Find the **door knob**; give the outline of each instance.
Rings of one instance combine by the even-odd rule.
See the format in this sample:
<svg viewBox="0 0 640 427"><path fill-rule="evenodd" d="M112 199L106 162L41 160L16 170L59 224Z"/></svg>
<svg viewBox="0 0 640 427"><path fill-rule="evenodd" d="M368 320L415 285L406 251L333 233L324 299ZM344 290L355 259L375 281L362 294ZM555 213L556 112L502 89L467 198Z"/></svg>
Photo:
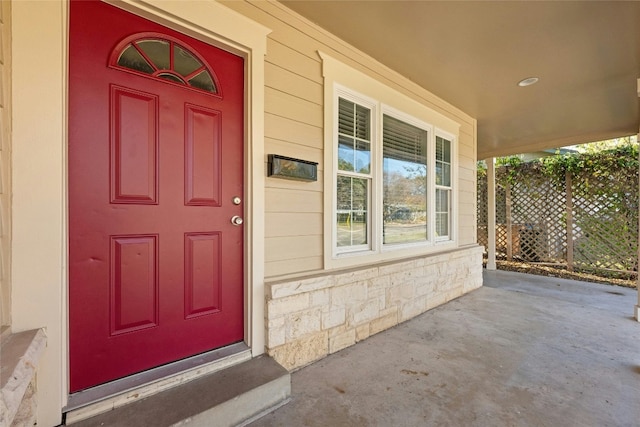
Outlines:
<svg viewBox="0 0 640 427"><path fill-rule="evenodd" d="M231 223L234 225L238 226L242 224L243 224L243 219L239 216L236 215L231 218Z"/></svg>

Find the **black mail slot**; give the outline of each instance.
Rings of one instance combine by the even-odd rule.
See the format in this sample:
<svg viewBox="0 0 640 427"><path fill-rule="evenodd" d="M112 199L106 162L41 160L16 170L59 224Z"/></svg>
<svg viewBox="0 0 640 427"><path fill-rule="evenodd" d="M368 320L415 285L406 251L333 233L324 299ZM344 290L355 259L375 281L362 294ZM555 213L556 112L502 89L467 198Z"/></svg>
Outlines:
<svg viewBox="0 0 640 427"><path fill-rule="evenodd" d="M317 181L317 163L283 156L273 154L269 154L268 159L269 164L268 171L268 176L271 176L280 178L304 181Z"/></svg>

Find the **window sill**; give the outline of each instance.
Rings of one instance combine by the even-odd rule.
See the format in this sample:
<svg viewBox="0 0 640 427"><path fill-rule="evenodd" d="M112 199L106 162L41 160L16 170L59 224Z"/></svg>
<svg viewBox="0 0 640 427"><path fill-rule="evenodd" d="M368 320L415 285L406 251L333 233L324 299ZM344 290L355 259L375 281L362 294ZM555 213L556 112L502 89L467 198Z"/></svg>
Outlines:
<svg viewBox="0 0 640 427"><path fill-rule="evenodd" d="M332 270L338 268L345 268L363 266L381 262L394 261L411 257L434 255L443 252L453 250L458 248L457 242L450 240L431 243L428 245L404 245L396 247L384 247L378 251L373 251L369 250L356 252L342 252L325 258L325 270Z"/></svg>

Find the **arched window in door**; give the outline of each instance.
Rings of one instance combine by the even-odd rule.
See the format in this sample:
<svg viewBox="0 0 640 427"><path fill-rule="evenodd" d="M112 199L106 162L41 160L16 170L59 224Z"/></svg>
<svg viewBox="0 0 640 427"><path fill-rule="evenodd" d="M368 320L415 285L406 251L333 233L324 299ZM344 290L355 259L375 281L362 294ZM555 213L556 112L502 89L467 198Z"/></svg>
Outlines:
<svg viewBox="0 0 640 427"><path fill-rule="evenodd" d="M166 35L151 33L144 33L131 36L119 43L111 54L110 63L112 67L166 81L198 90L221 96L220 86L215 75L205 60L193 50L180 41Z"/></svg>

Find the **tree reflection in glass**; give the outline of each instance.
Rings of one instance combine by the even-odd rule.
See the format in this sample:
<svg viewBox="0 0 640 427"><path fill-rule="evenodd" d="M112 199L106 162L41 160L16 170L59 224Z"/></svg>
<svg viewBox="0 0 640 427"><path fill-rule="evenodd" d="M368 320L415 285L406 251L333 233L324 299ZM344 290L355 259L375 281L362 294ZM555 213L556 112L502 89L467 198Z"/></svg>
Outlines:
<svg viewBox="0 0 640 427"><path fill-rule="evenodd" d="M383 123L383 244L394 244L422 242L428 240L427 223L427 149L428 131L404 122L388 115L384 115Z"/></svg>

